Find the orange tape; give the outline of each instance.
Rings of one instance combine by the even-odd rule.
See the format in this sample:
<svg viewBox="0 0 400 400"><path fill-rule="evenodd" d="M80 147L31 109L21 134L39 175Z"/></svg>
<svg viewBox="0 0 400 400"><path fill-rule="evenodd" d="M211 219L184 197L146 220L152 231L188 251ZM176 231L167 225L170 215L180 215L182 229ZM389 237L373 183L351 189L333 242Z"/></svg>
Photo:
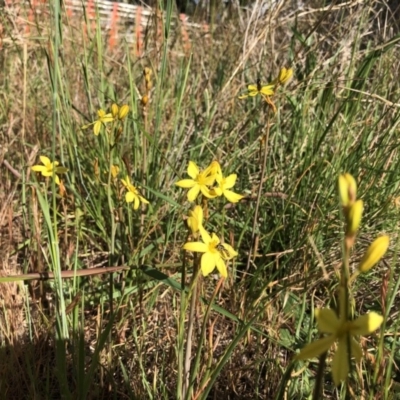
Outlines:
<svg viewBox="0 0 400 400"><path fill-rule="evenodd" d="M136 55L137 57L141 57L143 48L141 27L142 7L139 6L138 8L137 6L136 19L135 33L136 39Z"/></svg>
<svg viewBox="0 0 400 400"><path fill-rule="evenodd" d="M187 29L186 20L186 15L182 13L179 15L181 22L181 28L182 38L184 50L186 55L188 55L190 54L191 46L189 37Z"/></svg>
<svg viewBox="0 0 400 400"><path fill-rule="evenodd" d="M110 49L113 49L116 44L118 37L118 21L119 17L118 10L118 3L116 2L114 3L113 4L113 8L111 17L110 30L109 35L110 33L109 40L109 45Z"/></svg>

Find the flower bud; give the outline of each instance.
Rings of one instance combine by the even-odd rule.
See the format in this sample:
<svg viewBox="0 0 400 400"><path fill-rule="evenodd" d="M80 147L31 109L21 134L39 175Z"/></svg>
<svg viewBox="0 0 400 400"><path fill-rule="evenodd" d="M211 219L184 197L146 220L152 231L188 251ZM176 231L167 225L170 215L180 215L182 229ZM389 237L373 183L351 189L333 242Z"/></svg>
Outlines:
<svg viewBox="0 0 400 400"><path fill-rule="evenodd" d="M146 77L150 77L152 73L152 70L150 68L146 67L145 67L143 71L144 76Z"/></svg>
<svg viewBox="0 0 400 400"><path fill-rule="evenodd" d="M358 269L362 274L370 270L383 256L386 252L388 248L389 244L389 236L385 235L378 238L370 245L360 263Z"/></svg>
<svg viewBox="0 0 400 400"><path fill-rule="evenodd" d="M339 192L342 206L347 207L354 203L356 199L357 185L355 179L350 174L346 173L339 176Z"/></svg>
<svg viewBox="0 0 400 400"><path fill-rule="evenodd" d="M187 220L188 227L191 229L192 233L193 234L197 233L202 225L203 221L203 210L201 206L198 205L194 207L194 209L189 211L189 216Z"/></svg>
<svg viewBox="0 0 400 400"><path fill-rule="evenodd" d="M145 96L142 96L141 102L143 106L146 106L149 100L149 97L147 95L143 95Z"/></svg>
<svg viewBox="0 0 400 400"><path fill-rule="evenodd" d="M360 224L363 211L363 201L361 200L357 200L356 202L351 205L348 215L347 236L354 236L356 233L358 229Z"/></svg>
<svg viewBox="0 0 400 400"><path fill-rule="evenodd" d="M111 168L111 174L114 179L118 176L119 172L120 171L119 166L115 165L112 165Z"/></svg>
<svg viewBox="0 0 400 400"><path fill-rule="evenodd" d="M282 68L279 73L278 78L278 80L279 84L283 85L289 82L291 79L293 75L293 70L292 68L286 69L287 68Z"/></svg>
<svg viewBox="0 0 400 400"><path fill-rule="evenodd" d="M129 106L127 105L123 105L119 110L118 117L120 120L124 119L127 115L129 111Z"/></svg>
<svg viewBox="0 0 400 400"><path fill-rule="evenodd" d="M152 89L153 85L151 81L146 81L146 90L149 91Z"/></svg>
<svg viewBox="0 0 400 400"><path fill-rule="evenodd" d="M115 104L112 104L111 109L111 113L113 118L116 118L117 117L119 112L119 108L117 104L113 103Z"/></svg>

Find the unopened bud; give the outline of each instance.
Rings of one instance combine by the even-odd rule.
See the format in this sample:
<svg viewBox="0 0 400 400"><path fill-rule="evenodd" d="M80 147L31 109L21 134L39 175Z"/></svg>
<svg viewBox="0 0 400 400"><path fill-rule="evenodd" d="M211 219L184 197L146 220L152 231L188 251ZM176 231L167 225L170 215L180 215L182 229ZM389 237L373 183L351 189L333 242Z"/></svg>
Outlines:
<svg viewBox="0 0 400 400"><path fill-rule="evenodd" d="M356 202L351 205L348 215L348 226L347 235L350 236L354 236L356 233L358 229L360 224L363 211L363 201L361 200L357 200Z"/></svg>
<svg viewBox="0 0 400 400"><path fill-rule="evenodd" d="M149 97L147 95L143 95L145 96L142 96L141 102L143 106L146 106L149 101Z"/></svg>
<svg viewBox="0 0 400 400"><path fill-rule="evenodd" d="M111 109L111 113L114 119L115 118L117 117L119 112L119 108L117 104L113 103L115 104L112 104Z"/></svg>
<svg viewBox="0 0 400 400"><path fill-rule="evenodd" d="M289 82L291 79L293 75L293 70L292 68L286 69L287 68L282 68L279 73L278 78L278 80L279 84L283 85Z"/></svg>
<svg viewBox="0 0 400 400"><path fill-rule="evenodd" d="M385 235L378 238L370 245L360 263L357 269L361 272L364 273L368 271L376 264L377 264L386 252L388 248L389 244L389 236Z"/></svg>
<svg viewBox="0 0 400 400"><path fill-rule="evenodd" d="M124 119L127 115L129 111L129 106L127 105L123 105L119 110L118 117L120 120Z"/></svg>
<svg viewBox="0 0 400 400"><path fill-rule="evenodd" d="M355 180L352 175L346 173L339 176L339 192L342 206L347 207L354 203L356 199L357 186Z"/></svg>

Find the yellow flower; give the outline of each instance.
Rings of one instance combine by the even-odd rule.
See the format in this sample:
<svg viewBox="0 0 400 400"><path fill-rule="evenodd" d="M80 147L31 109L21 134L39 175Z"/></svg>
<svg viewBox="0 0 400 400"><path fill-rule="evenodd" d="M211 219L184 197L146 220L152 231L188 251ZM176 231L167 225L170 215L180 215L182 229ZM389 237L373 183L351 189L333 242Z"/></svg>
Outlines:
<svg viewBox="0 0 400 400"><path fill-rule="evenodd" d="M216 175L216 180L218 187L213 188L213 192L218 196L224 195L229 202L235 203L241 200L244 196L238 194L230 190L234 186L236 182L237 176L236 174L232 174L225 178L222 174L220 175Z"/></svg>
<svg viewBox="0 0 400 400"><path fill-rule="evenodd" d="M98 135L102 126L109 122L111 122L115 119L114 118L111 113L105 114L107 113L103 110L101 109L99 110L98 111L98 115L99 119L94 122L94 128L93 126L94 133L96 136Z"/></svg>
<svg viewBox="0 0 400 400"><path fill-rule="evenodd" d="M115 103L112 106L112 113L108 113L108 114L103 110L102 109L98 110L98 119L95 121L89 124L83 126L82 129L86 129L90 126L93 125L93 130L95 135L97 136L100 132L101 127L107 123L114 121L115 117L112 115L116 112L118 112L118 107Z"/></svg>
<svg viewBox="0 0 400 400"><path fill-rule="evenodd" d="M252 84L248 85L247 89L249 93L239 96L239 99L244 99L248 97L253 97L259 94L268 102L267 97L270 96L274 95L274 84L262 85L260 79L258 79L256 85Z"/></svg>
<svg viewBox="0 0 400 400"><path fill-rule="evenodd" d="M60 166L58 161L51 162L51 161L48 157L44 156L40 156L40 161L41 161L43 165L35 165L31 167L32 170L36 172L40 172L44 177L52 177L54 173L54 179L56 184L60 186L60 181L58 176L55 174L62 174L67 172L68 170L67 168Z"/></svg>
<svg viewBox="0 0 400 400"><path fill-rule="evenodd" d="M197 233L202 225L203 221L203 210L201 206L198 205L194 207L194 209L189 211L189 216L187 220L187 223L193 234Z"/></svg>
<svg viewBox="0 0 400 400"><path fill-rule="evenodd" d="M186 179L176 182L177 187L186 188L190 189L188 192L187 197L189 202L193 202L201 192L205 197L210 198L216 197L216 195L211 193L209 187L213 185L217 176L211 172L213 167L211 165L202 172L199 169L197 165L193 162L189 160L188 171L187 169L188 175L193 179Z"/></svg>
<svg viewBox="0 0 400 400"><path fill-rule="evenodd" d="M346 379L350 368L348 354L355 357L358 363L362 357L362 350L355 336L366 335L371 333L380 327L383 321L383 317L375 312L371 312L365 315L359 317L355 320L348 320L343 311L342 311L339 319L334 309L317 309L315 313L319 331L328 335L305 346L295 358L297 360L304 360L316 357L328 351L335 342L339 342L332 363L332 374L335 385ZM344 289L341 287L341 295L339 301L341 305L344 301ZM350 342L350 348L347 346Z"/></svg>
<svg viewBox="0 0 400 400"><path fill-rule="evenodd" d="M213 232L211 236L201 225L199 228L201 236L203 242L189 242L184 245L183 248L188 251L204 253L201 258L201 269L204 277L205 276L209 275L216 266L222 277L227 278L227 270L225 260L229 260L238 255L238 254L230 245L220 242L220 240Z"/></svg>
<svg viewBox="0 0 400 400"><path fill-rule="evenodd" d="M389 244L389 236L385 235L378 238L370 245L360 263L358 269L362 274L370 270L383 256L386 252L388 248Z"/></svg>
<svg viewBox="0 0 400 400"><path fill-rule="evenodd" d="M121 181L127 190L125 197L126 202L129 203L134 202L133 206L134 210L138 209L141 202L145 204L149 204L148 200L147 200L142 196L137 188L131 184L129 176L126 176L125 180L121 178Z"/></svg>

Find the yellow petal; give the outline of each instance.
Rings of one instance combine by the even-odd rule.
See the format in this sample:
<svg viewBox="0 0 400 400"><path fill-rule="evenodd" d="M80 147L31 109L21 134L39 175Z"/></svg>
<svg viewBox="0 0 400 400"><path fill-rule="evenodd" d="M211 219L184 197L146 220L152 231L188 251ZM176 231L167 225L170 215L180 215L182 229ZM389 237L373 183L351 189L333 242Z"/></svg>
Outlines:
<svg viewBox="0 0 400 400"><path fill-rule="evenodd" d="M132 193L133 192L128 191L125 196L125 199L127 203L133 202L136 196Z"/></svg>
<svg viewBox="0 0 400 400"><path fill-rule="evenodd" d="M347 338L345 334L339 341L338 347L332 361L332 375L334 383L336 386L340 384L340 382L346 379L349 371L349 367L347 349Z"/></svg>
<svg viewBox="0 0 400 400"><path fill-rule="evenodd" d="M112 122L114 119L114 118L111 113L105 115L101 118L101 122L104 123Z"/></svg>
<svg viewBox="0 0 400 400"><path fill-rule="evenodd" d="M208 245L211 241L212 240L211 237L207 231L201 226L199 229L203 242Z"/></svg>
<svg viewBox="0 0 400 400"><path fill-rule="evenodd" d="M236 203L241 200L241 199L245 197L242 195L240 195L234 192L229 190L225 190L223 193L227 200L232 203Z"/></svg>
<svg viewBox="0 0 400 400"><path fill-rule="evenodd" d="M237 178L237 174L232 174L230 175L224 179L224 188L227 189L231 189L235 185ZM217 180L218 182L218 179Z"/></svg>
<svg viewBox="0 0 400 400"><path fill-rule="evenodd" d="M54 175L54 180L57 185L60 185L60 180L58 176L56 175Z"/></svg>
<svg viewBox="0 0 400 400"><path fill-rule="evenodd" d="M133 207L135 211L136 210L138 209L140 205L140 201L138 196L136 195L134 195L134 203Z"/></svg>
<svg viewBox="0 0 400 400"><path fill-rule="evenodd" d="M216 262L215 258L212 253L207 252L203 254L201 260L201 269L204 276L206 276L212 272L214 270Z"/></svg>
<svg viewBox="0 0 400 400"><path fill-rule="evenodd" d="M140 195L138 195L139 198L141 202L145 204L149 204L149 201Z"/></svg>
<svg viewBox="0 0 400 400"><path fill-rule="evenodd" d="M351 354L355 359L358 363L361 359L363 354L362 351L360 344L352 337L351 340L350 345L351 343Z"/></svg>
<svg viewBox="0 0 400 400"><path fill-rule="evenodd" d="M264 94L262 95L270 96L274 94L274 85L266 85L261 88L260 93Z"/></svg>
<svg viewBox="0 0 400 400"><path fill-rule="evenodd" d="M227 278L227 269L224 261L221 257L217 257L216 260L216 266L218 270L222 277Z"/></svg>
<svg viewBox="0 0 400 400"><path fill-rule="evenodd" d="M46 166L50 165L51 163L50 159L48 157L44 156L40 156L40 161Z"/></svg>
<svg viewBox="0 0 400 400"><path fill-rule="evenodd" d="M183 188L192 188L197 183L194 180L190 179L184 179L175 183L176 186Z"/></svg>
<svg viewBox="0 0 400 400"><path fill-rule="evenodd" d="M389 236L385 235L378 238L370 245L360 263L358 267L358 270L363 273L367 272L381 259L386 252L388 248L389 244Z"/></svg>
<svg viewBox="0 0 400 400"><path fill-rule="evenodd" d="M203 185L199 186L200 189L202 194L206 197L209 198L214 198L216 197L216 193L215 193L205 186Z"/></svg>
<svg viewBox="0 0 400 400"><path fill-rule="evenodd" d="M183 248L186 250L194 252L199 252L204 253L208 251L208 246L205 244L201 242L188 242L184 244Z"/></svg>
<svg viewBox="0 0 400 400"><path fill-rule="evenodd" d="M248 96L253 97L257 95L258 93L259 95L259 92L257 88L256 90L252 91L251 90L248 94Z"/></svg>
<svg viewBox="0 0 400 400"><path fill-rule="evenodd" d="M350 322L350 331L352 335L360 335L362 336L371 333L380 327L384 319L382 316L374 312L371 312L367 314L359 317L355 320Z"/></svg>
<svg viewBox="0 0 400 400"><path fill-rule="evenodd" d="M194 184L196 185L194 186L188 191L187 196L189 202L193 202L198 196L200 191L200 186L198 184Z"/></svg>
<svg viewBox="0 0 400 400"><path fill-rule="evenodd" d="M42 172L47 171L47 168L45 166L41 165L35 165L31 167L32 170L36 172Z"/></svg>
<svg viewBox="0 0 400 400"><path fill-rule="evenodd" d="M196 164L192 161L189 161L188 169L187 172L190 177L195 180L199 174L199 169Z"/></svg>
<svg viewBox="0 0 400 400"><path fill-rule="evenodd" d="M315 309L315 315L318 325L318 330L323 333L329 333L336 334L340 326L340 322L336 314L336 312L331 309Z"/></svg>
<svg viewBox="0 0 400 400"><path fill-rule="evenodd" d="M329 349L335 341L335 335L331 335L320 339L319 339L305 346L295 358L297 360L305 360L317 357L323 353L329 350Z"/></svg>
<svg viewBox="0 0 400 400"><path fill-rule="evenodd" d="M229 260L237 256L238 254L238 252L234 250L232 246L228 244L225 243L221 245L225 248L229 255L230 256L225 258Z"/></svg>
<svg viewBox="0 0 400 400"><path fill-rule="evenodd" d="M258 86L253 84L249 84L247 88L249 92L256 92L257 95L258 90Z"/></svg>
<svg viewBox="0 0 400 400"><path fill-rule="evenodd" d="M237 97L239 98L237 99L244 99L249 97L249 94L245 94Z"/></svg>
<svg viewBox="0 0 400 400"><path fill-rule="evenodd" d="M207 186L211 186L214 185L215 182L217 177L220 176L217 174L213 174L206 176L203 183Z"/></svg>
<svg viewBox="0 0 400 400"><path fill-rule="evenodd" d="M214 160L205 170L204 173L205 176L212 175L218 175L218 176L222 175L222 172L220 164L219 165L218 161Z"/></svg>
<svg viewBox="0 0 400 400"><path fill-rule="evenodd" d="M49 170L46 168L42 171L42 175L46 177L52 177L53 175L53 171L51 170Z"/></svg>
<svg viewBox="0 0 400 400"><path fill-rule="evenodd" d="M93 130L95 135L97 136L99 134L102 124L100 121L96 121L94 124Z"/></svg>

